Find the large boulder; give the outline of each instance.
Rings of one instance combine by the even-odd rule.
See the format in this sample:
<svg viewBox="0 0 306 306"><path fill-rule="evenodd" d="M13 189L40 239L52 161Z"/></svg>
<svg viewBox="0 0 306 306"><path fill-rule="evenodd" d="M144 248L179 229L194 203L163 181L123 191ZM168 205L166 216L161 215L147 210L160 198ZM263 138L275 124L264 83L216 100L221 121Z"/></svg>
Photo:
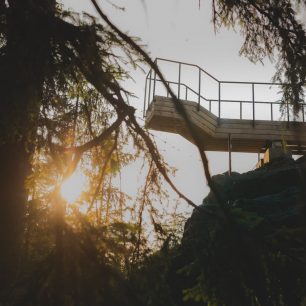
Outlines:
<svg viewBox="0 0 306 306"><path fill-rule="evenodd" d="M290 158L282 158L269 163L258 169L242 174L234 173L230 176L226 174L217 175L212 178L221 203L217 201L215 195L211 193L204 199L201 209L196 210L186 224L180 251L180 258L177 262L176 269L180 271L181 281L181 287L187 284L184 291L185 300L189 300L190 305L197 304L236 306L259 305L263 306L282 305L295 306L304 305L306 284L305 280L306 254L306 219L305 215L306 185L306 159L302 157L296 161Z"/></svg>

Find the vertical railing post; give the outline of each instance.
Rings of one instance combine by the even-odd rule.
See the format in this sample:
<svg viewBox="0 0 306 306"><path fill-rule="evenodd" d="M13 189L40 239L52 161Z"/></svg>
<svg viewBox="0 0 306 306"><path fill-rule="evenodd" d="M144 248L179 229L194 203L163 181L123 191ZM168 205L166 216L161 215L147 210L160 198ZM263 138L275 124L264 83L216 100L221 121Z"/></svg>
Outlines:
<svg viewBox="0 0 306 306"><path fill-rule="evenodd" d="M168 88L167 90L167 98L169 97L169 93L170 95ZM170 83L168 82L167 81L168 87L170 87Z"/></svg>
<svg viewBox="0 0 306 306"><path fill-rule="evenodd" d="M240 121L242 118L242 101L240 101Z"/></svg>
<svg viewBox="0 0 306 306"><path fill-rule="evenodd" d="M229 176L231 175L232 171L232 160L231 153L232 149L231 138L231 134L228 134L228 146L229 162L229 170L228 172Z"/></svg>
<svg viewBox="0 0 306 306"><path fill-rule="evenodd" d="M252 100L253 116L253 128L255 125L255 96L254 83L252 83Z"/></svg>
<svg viewBox="0 0 306 306"><path fill-rule="evenodd" d="M289 104L287 100L286 104L287 112L287 127L289 127L290 116L289 113Z"/></svg>
<svg viewBox="0 0 306 306"><path fill-rule="evenodd" d="M154 68L154 75L153 90L153 97L152 97L154 100L156 85L156 72ZM157 57L154 62L154 63L157 67Z"/></svg>
<svg viewBox="0 0 306 306"><path fill-rule="evenodd" d="M260 152L258 152L258 162L260 162Z"/></svg>
<svg viewBox="0 0 306 306"><path fill-rule="evenodd" d="M302 114L303 122L305 122L305 113L303 112L305 112L304 108L304 104L302 104L302 109L301 107L302 111Z"/></svg>
<svg viewBox="0 0 306 306"><path fill-rule="evenodd" d="M271 108L271 121L273 121L273 103L270 104Z"/></svg>
<svg viewBox="0 0 306 306"><path fill-rule="evenodd" d="M153 98L154 100L156 85L156 72L154 69L154 75L153 90Z"/></svg>
<svg viewBox="0 0 306 306"><path fill-rule="evenodd" d="M180 92L181 78L181 63L179 63L179 70L178 85L178 99L180 99Z"/></svg>
<svg viewBox="0 0 306 306"><path fill-rule="evenodd" d="M201 70L199 66L199 77L198 92L198 111L200 110L200 106L201 92Z"/></svg>
<svg viewBox="0 0 306 306"><path fill-rule="evenodd" d="M221 82L218 82L218 124L220 124L221 110Z"/></svg>
<svg viewBox="0 0 306 306"><path fill-rule="evenodd" d="M211 113L211 100L209 100L209 110Z"/></svg>
<svg viewBox="0 0 306 306"><path fill-rule="evenodd" d="M187 102L188 96L188 87L186 85L185 89L186 87L185 99Z"/></svg>
<svg viewBox="0 0 306 306"><path fill-rule="evenodd" d="M148 101L148 105L150 103L151 89L152 74L152 67L149 74L150 77L149 82L149 86Z"/></svg>
<svg viewBox="0 0 306 306"><path fill-rule="evenodd" d="M147 86L148 76L146 77L145 86L144 100L143 111L143 118L145 117L146 113L146 100L147 90Z"/></svg>

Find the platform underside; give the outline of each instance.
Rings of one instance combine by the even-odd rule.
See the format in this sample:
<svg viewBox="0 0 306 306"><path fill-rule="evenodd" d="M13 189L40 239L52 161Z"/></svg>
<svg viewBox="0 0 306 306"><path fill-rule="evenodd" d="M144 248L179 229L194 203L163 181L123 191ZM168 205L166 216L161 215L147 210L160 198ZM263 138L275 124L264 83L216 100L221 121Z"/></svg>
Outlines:
<svg viewBox="0 0 306 306"><path fill-rule="evenodd" d="M253 120L225 119L218 119L215 115L203 107L198 108L197 103L188 101L181 100L183 104L191 122L199 137L203 143L207 151L228 151L228 138L230 133L233 152L243 152L256 153L264 151L269 141L281 141L286 144L293 154L304 154L306 151L306 123L298 122L290 122L274 121L256 120L253 125ZM178 134L192 142L192 138L187 128L184 120L177 111L173 102L170 98L155 96L146 113L146 127L150 129Z"/></svg>

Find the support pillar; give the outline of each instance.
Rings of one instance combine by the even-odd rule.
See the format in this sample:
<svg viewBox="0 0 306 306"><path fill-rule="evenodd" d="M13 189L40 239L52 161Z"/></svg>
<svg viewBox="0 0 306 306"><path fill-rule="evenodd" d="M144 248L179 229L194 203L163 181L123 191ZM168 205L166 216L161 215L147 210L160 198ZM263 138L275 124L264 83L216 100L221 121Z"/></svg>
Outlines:
<svg viewBox="0 0 306 306"><path fill-rule="evenodd" d="M230 177L232 170L232 163L231 152L232 148L231 139L231 134L228 134L228 145L229 161L229 168L228 173Z"/></svg>

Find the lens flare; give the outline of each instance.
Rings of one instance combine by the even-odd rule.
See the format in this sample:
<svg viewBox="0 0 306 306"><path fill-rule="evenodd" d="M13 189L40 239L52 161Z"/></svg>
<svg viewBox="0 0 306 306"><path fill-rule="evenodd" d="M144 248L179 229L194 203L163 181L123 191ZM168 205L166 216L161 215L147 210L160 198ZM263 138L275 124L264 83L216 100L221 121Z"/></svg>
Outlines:
<svg viewBox="0 0 306 306"><path fill-rule="evenodd" d="M69 203L71 204L78 200L82 193L86 188L86 178L83 173L75 171L69 178L68 178L64 181L63 182L61 188L61 194L64 199Z"/></svg>

